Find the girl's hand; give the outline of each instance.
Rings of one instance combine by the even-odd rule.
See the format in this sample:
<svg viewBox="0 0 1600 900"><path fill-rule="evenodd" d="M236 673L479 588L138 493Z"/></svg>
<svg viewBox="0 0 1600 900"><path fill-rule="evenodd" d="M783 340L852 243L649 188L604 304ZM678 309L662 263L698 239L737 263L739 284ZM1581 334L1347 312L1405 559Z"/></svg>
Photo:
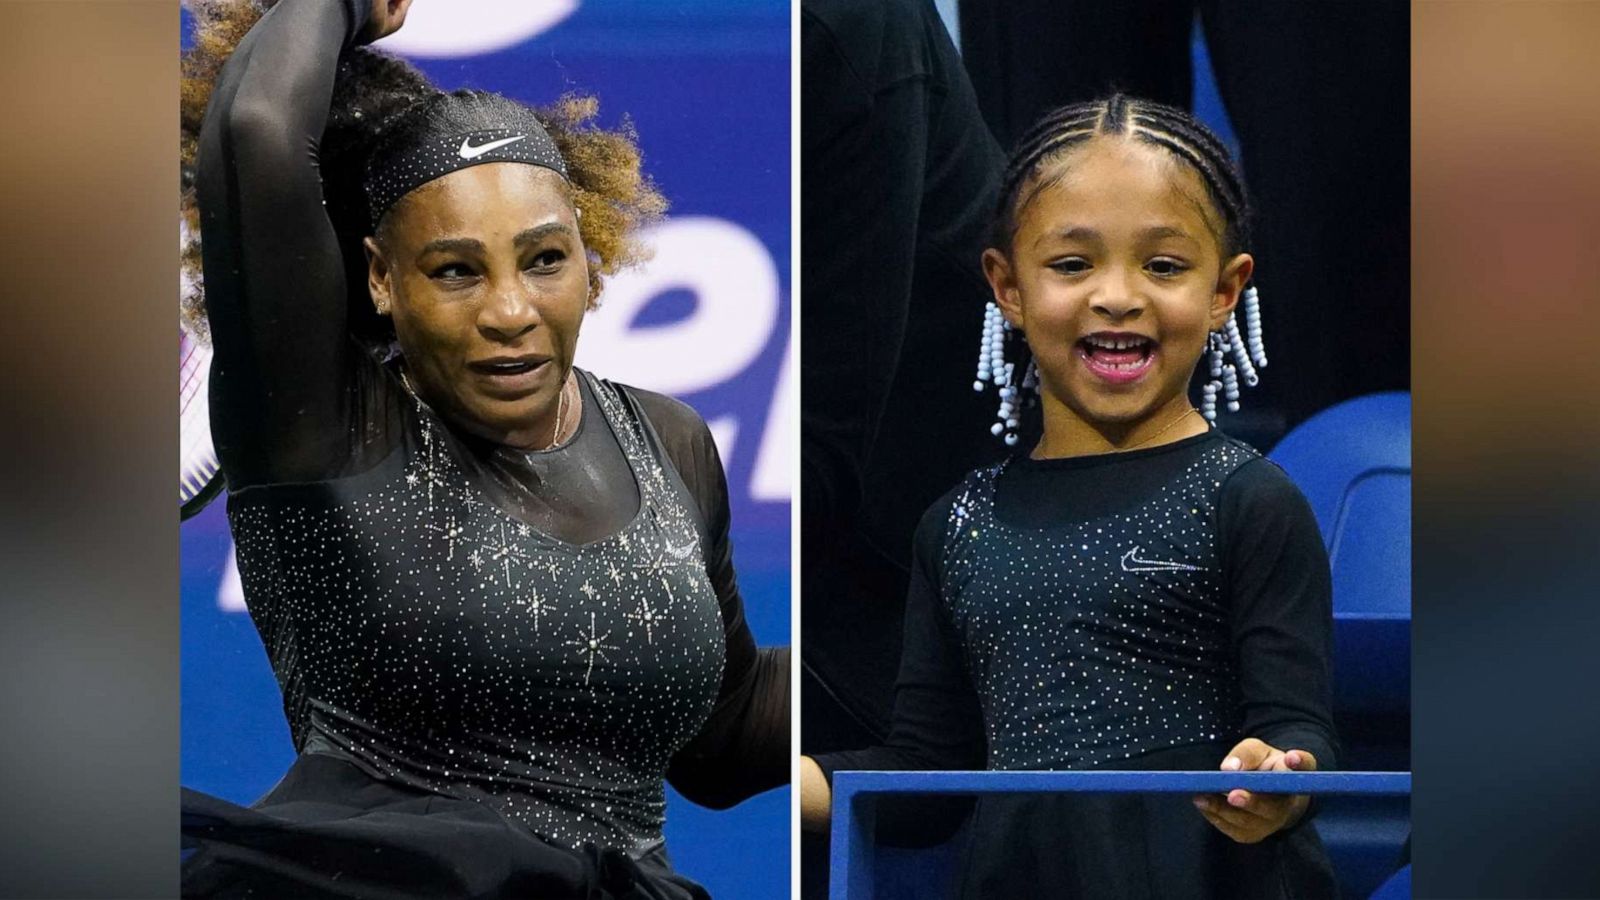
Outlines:
<svg viewBox="0 0 1600 900"><path fill-rule="evenodd" d="M412 0L371 0L371 16L357 39L357 44L368 44L394 33L401 28Z"/></svg>
<svg viewBox="0 0 1600 900"><path fill-rule="evenodd" d="M1195 795L1194 803L1208 822L1229 837L1240 843L1253 844L1297 822L1304 813L1309 801L1307 795L1265 794L1236 789L1225 795ZM1220 766L1223 771L1317 771L1315 756L1304 750L1280 750L1254 738L1247 738L1234 747Z"/></svg>

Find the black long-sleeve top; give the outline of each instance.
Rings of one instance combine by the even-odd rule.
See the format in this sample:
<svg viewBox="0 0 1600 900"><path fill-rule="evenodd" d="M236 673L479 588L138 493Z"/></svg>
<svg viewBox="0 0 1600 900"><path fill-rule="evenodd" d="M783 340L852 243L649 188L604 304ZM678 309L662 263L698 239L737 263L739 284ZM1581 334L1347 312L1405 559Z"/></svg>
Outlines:
<svg viewBox="0 0 1600 900"><path fill-rule="evenodd" d="M1237 741L1253 736L1281 749L1307 749L1323 770L1338 765L1330 711L1331 577L1317 525L1306 501L1281 470L1246 446L1213 432L1158 447L1116 454L1049 460L1020 457L973 474L928 510L917 530L902 657L890 734L880 747L818 755L816 761L828 779L838 770L1080 769L1214 770ZM980 798L972 815L961 879L961 896L1086 896L1218 898L1332 897L1331 873L1313 828L1294 827L1259 845L1237 845L1209 826L1184 798L1130 795L997 795ZM890 839L922 841L953 824L950 804L923 802L886 809Z"/></svg>
<svg viewBox="0 0 1600 900"><path fill-rule="evenodd" d="M210 385L212 432L228 483L234 525L292 505L278 499L310 485L329 485L330 503L350 501L351 485L370 482L397 459L420 460L417 440L435 426L441 427L463 479L460 495L480 491L508 520L555 547L587 547L625 533L638 510L670 507L681 489L688 523L697 537L704 572L685 578L706 584L719 616L718 655L724 658L700 726L672 755L667 777L690 799L720 808L788 780L788 649L757 650L745 620L732 560L727 489L721 462L704 422L689 407L656 393L581 380L582 412L578 434L552 451L528 455L455 432L432 417L398 379L401 364L386 363L350 336L345 256L323 207L319 149L341 54L350 48L367 16L368 0L281 0L244 38L219 78L201 135L196 174L207 308L215 354ZM306 693L309 636L330 623L299 620L268 604L301 564L278 546L251 562L241 541L241 568L255 570L258 598L251 610L273 654L299 745L333 751L314 714L297 722ZM640 445L618 430L642 420ZM643 446L656 462L627 455L632 446ZM472 564L452 546L449 559L462 568ZM456 527L441 511L436 531ZM616 390L623 406L601 402ZM443 646L461 635L432 635ZM431 603L439 598L410 596L412 603ZM490 690L513 690L510 678Z"/></svg>
<svg viewBox="0 0 1600 900"><path fill-rule="evenodd" d="M1325 551L1310 507L1279 467L1216 431L1149 450L1052 460L1017 459L975 474L928 510L917 532L892 733L881 747L822 755L817 761L825 773L846 769L1088 768L1200 743L1221 748L1209 768L1222 763L1222 752L1249 736L1283 749L1308 749L1324 770L1338 763L1330 710L1331 580Z"/></svg>

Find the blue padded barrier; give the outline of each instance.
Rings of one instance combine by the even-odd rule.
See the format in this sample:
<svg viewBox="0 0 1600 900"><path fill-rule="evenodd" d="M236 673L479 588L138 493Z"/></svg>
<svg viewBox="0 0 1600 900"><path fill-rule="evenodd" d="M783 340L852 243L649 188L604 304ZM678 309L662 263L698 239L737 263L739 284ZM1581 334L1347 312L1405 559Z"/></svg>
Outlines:
<svg viewBox="0 0 1600 900"><path fill-rule="evenodd" d="M1050 792L1220 793L1237 788L1268 792L1328 795L1410 796L1411 774L1404 772L1154 772L1097 770L1093 771L919 772L837 772L833 780L830 891L831 900L869 900L873 895L873 870L877 853L873 838L877 798L889 794L976 794Z"/></svg>
<svg viewBox="0 0 1600 900"><path fill-rule="evenodd" d="M1335 871L1341 900L1365 900L1394 872L1401 862L1402 849L1410 832L1410 798L1406 796L1336 796L1324 798L1313 824L1322 840Z"/></svg>

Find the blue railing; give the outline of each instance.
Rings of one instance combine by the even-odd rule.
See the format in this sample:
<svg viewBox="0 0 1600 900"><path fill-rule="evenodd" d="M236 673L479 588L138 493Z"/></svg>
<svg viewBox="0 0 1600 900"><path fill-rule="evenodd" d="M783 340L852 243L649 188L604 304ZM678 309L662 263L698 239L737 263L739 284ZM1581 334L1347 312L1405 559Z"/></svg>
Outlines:
<svg viewBox="0 0 1600 900"><path fill-rule="evenodd" d="M1221 793L1240 788L1258 792L1329 795L1410 795L1412 775L1408 772L1336 772L1106 771L902 772L858 771L836 773L833 781L830 892L831 900L869 900L873 895L874 829L877 798L886 795L944 794L949 795L1050 792L1129 793Z"/></svg>

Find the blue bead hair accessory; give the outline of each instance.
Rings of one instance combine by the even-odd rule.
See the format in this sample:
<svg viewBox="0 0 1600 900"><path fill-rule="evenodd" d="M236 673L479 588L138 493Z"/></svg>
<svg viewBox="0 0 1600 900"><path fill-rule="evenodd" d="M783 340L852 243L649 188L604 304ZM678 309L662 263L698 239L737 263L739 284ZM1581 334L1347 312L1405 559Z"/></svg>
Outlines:
<svg viewBox="0 0 1600 900"><path fill-rule="evenodd" d="M1240 303L1244 313L1244 328L1242 334L1237 318L1237 311L1230 315L1222 330L1209 334L1207 355L1210 378L1202 388L1201 412L1206 419L1215 422L1217 415L1217 394L1221 393L1229 413L1240 410L1240 380L1250 387L1259 384L1258 369L1266 367L1268 361L1265 352L1258 293L1253 285L1243 292Z"/></svg>
<svg viewBox="0 0 1600 900"><path fill-rule="evenodd" d="M1017 432L1021 411L1037 401L1037 369L1030 359L1021 381L1020 390L1015 378L1015 362L1006 360L1006 342L1014 330L997 305L992 300L986 306L976 377L972 389L982 393L987 382L997 386L1000 400L995 423L989 428L992 434L1002 439L1007 446L1015 446L1019 439Z"/></svg>

